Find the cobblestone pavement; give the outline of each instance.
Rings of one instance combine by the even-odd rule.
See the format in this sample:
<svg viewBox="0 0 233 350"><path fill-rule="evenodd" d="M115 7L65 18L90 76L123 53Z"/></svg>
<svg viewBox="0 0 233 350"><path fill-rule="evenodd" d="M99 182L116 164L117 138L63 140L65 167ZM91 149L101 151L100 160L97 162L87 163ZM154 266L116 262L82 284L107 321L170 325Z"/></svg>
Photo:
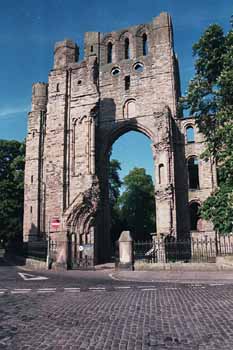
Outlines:
<svg viewBox="0 0 233 350"><path fill-rule="evenodd" d="M176 286L171 284L167 286L163 285L125 286L102 289L51 289L24 291L11 290L3 291L0 295L0 350L28 350L32 349L55 350L93 349L106 350L156 350L160 349L179 350L229 350L233 350L233 285L227 285L222 286L184 285Z"/></svg>
<svg viewBox="0 0 233 350"><path fill-rule="evenodd" d="M182 276L178 273L128 272L117 273L111 270L58 272L50 271L25 271L16 267L2 263L0 267L0 350L74 350L78 349L85 350L160 350L164 349L173 350L233 350L233 285L230 272L222 272L222 279L217 275L210 276L205 273L187 273ZM25 273L48 278L41 280L25 280L19 275ZM112 273L114 280L108 275Z"/></svg>

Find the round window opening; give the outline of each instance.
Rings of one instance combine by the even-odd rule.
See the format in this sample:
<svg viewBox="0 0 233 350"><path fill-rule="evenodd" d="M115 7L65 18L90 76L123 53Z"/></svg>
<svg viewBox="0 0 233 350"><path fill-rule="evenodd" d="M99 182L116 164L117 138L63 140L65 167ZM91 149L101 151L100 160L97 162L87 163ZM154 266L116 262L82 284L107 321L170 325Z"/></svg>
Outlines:
<svg viewBox="0 0 233 350"><path fill-rule="evenodd" d="M139 72L143 72L144 68L144 65L141 63L139 62L134 65L134 69L135 71L141 73Z"/></svg>
<svg viewBox="0 0 233 350"><path fill-rule="evenodd" d="M112 76L118 76L120 73L120 69L118 67L114 67L111 72Z"/></svg>

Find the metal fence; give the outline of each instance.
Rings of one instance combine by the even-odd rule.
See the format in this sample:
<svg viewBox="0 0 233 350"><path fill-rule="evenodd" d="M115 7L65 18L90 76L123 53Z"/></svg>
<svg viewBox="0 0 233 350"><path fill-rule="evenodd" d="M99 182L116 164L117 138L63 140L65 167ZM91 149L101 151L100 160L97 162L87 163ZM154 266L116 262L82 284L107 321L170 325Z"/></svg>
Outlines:
<svg viewBox="0 0 233 350"><path fill-rule="evenodd" d="M94 245L92 244L81 244L71 240L67 240L67 257L68 259L67 264L68 268L72 269L87 270L93 270L94 268Z"/></svg>
<svg viewBox="0 0 233 350"><path fill-rule="evenodd" d="M25 257L43 261L46 261L47 253L47 247L48 245L46 240L42 240L38 241L28 241L25 245L24 251L24 255Z"/></svg>
<svg viewBox="0 0 233 350"><path fill-rule="evenodd" d="M205 237L201 239L199 238L195 238L183 240L179 240L174 238L156 240L150 241L138 241L134 242L134 260L149 263L159 263L177 262L179 261L199 263L204 262L216 262L216 255L233 255L233 237L231 236L223 236L216 238L211 238Z"/></svg>

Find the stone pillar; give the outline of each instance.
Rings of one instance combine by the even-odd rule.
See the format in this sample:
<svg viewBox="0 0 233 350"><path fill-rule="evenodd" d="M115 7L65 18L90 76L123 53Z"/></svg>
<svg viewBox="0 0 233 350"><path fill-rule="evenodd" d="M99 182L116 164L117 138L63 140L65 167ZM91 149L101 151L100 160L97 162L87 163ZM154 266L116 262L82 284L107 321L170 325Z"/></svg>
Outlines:
<svg viewBox="0 0 233 350"><path fill-rule="evenodd" d="M36 240L41 237L41 234L44 234L43 213L41 206L43 195L43 155L46 120L46 116L48 92L48 85L45 83L34 83L32 89L32 106L31 111L28 116L28 133L26 141L25 171L24 204L24 241L29 241Z"/></svg>
<svg viewBox="0 0 233 350"><path fill-rule="evenodd" d="M155 121L157 129L157 139L153 146L153 155L156 165L155 169L156 169L155 197L156 203L156 225L158 238L171 234L176 235L176 219L175 196L174 190L175 186L174 173L174 156L172 138L171 116L168 107L165 106L162 113L159 115L155 115Z"/></svg>
<svg viewBox="0 0 233 350"><path fill-rule="evenodd" d="M123 231L119 239L119 263L118 267L121 269L126 269L133 270L133 240L131 236L130 231Z"/></svg>

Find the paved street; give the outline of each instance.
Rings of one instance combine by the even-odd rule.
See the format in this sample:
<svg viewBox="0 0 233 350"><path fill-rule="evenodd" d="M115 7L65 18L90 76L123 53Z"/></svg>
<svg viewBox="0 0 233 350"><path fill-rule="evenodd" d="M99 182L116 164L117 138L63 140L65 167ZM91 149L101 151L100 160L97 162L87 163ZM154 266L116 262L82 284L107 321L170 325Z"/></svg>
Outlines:
<svg viewBox="0 0 233 350"><path fill-rule="evenodd" d="M222 281L218 283L212 281L201 283L197 280L191 283L163 282L143 282L138 273L135 274L137 281L127 281L125 272L123 277L126 281L117 281L122 277L110 270L91 272L74 271L63 273L26 271L13 266L1 265L0 270L0 349L21 350L37 349L52 350L74 349L125 350L141 349L198 350L233 349L233 284ZM39 276L49 279L32 280ZM110 272L118 279L111 279ZM25 274L26 281L18 273ZM132 278L132 272L128 275Z"/></svg>

